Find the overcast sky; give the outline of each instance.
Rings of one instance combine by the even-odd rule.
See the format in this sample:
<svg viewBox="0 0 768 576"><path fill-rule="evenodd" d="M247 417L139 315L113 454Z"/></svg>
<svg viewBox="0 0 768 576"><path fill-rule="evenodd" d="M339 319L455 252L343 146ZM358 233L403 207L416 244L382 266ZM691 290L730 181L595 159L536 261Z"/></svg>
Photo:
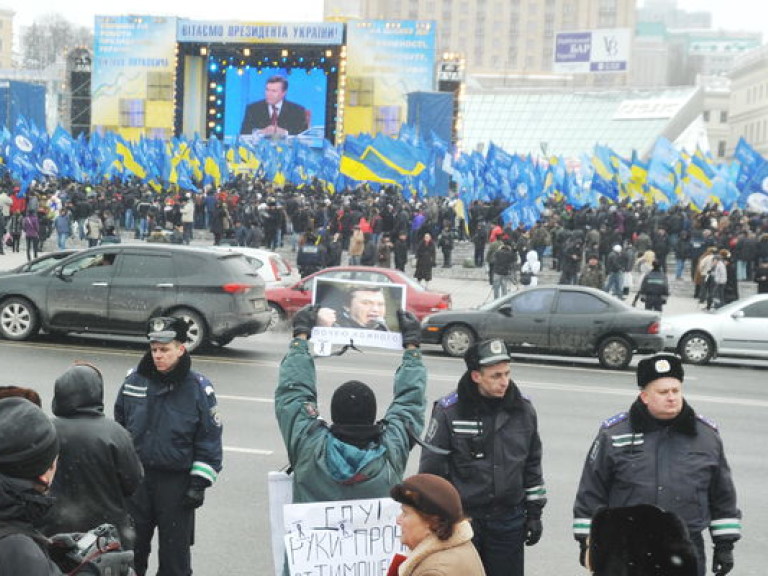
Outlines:
<svg viewBox="0 0 768 576"><path fill-rule="evenodd" d="M191 0L131 0L127 3L101 0L0 0L0 6L14 10L18 25L29 25L35 18L48 13L59 13L72 22L92 28L95 14L125 14L172 15L197 19L219 20L270 21L321 21L323 0L256 0L251 2ZM713 23L716 28L756 31L762 32L764 42L768 42L768 3L763 0L678 0L678 7L688 10L706 10L713 13Z"/></svg>

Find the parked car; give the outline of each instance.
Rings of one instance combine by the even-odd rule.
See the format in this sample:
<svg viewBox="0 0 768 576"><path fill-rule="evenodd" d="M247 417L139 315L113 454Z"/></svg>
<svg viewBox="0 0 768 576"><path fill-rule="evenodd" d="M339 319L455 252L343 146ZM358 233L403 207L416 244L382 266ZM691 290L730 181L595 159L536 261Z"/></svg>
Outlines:
<svg viewBox="0 0 768 576"><path fill-rule="evenodd" d="M447 311L428 316L422 323L422 343L441 345L446 353L452 356L462 356L475 341L501 337L512 351L563 355L596 356L604 368L623 369L629 364L634 353L653 353L662 349L663 340L658 334L660 316L655 313L637 310L600 290L577 286L549 286L521 290L474 309Z"/></svg>
<svg viewBox="0 0 768 576"><path fill-rule="evenodd" d="M678 353L684 361L693 364L706 364L718 356L728 356L762 358L768 358L768 294L757 294L731 303L713 311L670 316L663 319L660 332L666 349Z"/></svg>
<svg viewBox="0 0 768 576"><path fill-rule="evenodd" d="M361 266L342 266L324 269L311 275L288 287L270 288L266 289L266 296L272 315L272 328L293 316L297 310L311 302L315 278L401 284L406 287L406 308L420 319L429 314L451 308L452 300L450 294L426 290L414 280L402 272L395 269Z"/></svg>
<svg viewBox="0 0 768 576"><path fill-rule="evenodd" d="M39 271L47 269L67 257L79 251L75 249L67 249L59 251L47 253L10 270L0 271L0 276Z"/></svg>
<svg viewBox="0 0 768 576"><path fill-rule="evenodd" d="M159 244L114 244L76 252L48 269L28 273L0 277L0 336L12 340L24 340L35 336L40 329L55 333L88 333L145 336L148 319L154 316L169 315L185 318L190 324L188 350L193 350L209 342L224 346L235 337L264 332L269 325L270 315L264 295L264 283L243 256L234 252L214 251L204 248Z"/></svg>
<svg viewBox="0 0 768 576"><path fill-rule="evenodd" d="M267 288L282 286L289 286L297 282L301 279L297 269L291 266L291 264L278 253L267 250L248 247L222 245L213 248L220 250L235 252L242 254L265 282Z"/></svg>

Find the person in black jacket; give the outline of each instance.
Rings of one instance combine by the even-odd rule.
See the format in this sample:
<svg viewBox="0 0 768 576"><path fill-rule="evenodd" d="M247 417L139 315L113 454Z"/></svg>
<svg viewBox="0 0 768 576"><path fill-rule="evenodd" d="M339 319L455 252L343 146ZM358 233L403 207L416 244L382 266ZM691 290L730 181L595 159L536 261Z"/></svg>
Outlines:
<svg viewBox="0 0 768 576"><path fill-rule="evenodd" d="M660 261L654 260L652 263L652 270L647 273L642 279L640 288L637 292L632 304L634 307L640 298L645 304L645 309L661 312L669 293L668 281L666 275L661 269Z"/></svg>
<svg viewBox="0 0 768 576"><path fill-rule="evenodd" d="M142 358L137 368L131 371L119 390L114 410L116 422L128 429L145 470L145 477L128 505L136 526L135 565L138 576L146 575L153 533L158 528L159 574L166 576L188 576L192 573L190 548L194 540L194 526L195 510L203 504L206 489L215 482L222 467L222 427L212 383L203 375L191 369L191 360L186 348L188 326L182 318L156 317L149 320L148 335L150 350Z"/></svg>
<svg viewBox="0 0 768 576"><path fill-rule="evenodd" d="M240 134L250 135L255 132L268 136L279 136L296 135L308 129L308 117L306 109L300 105L286 100L285 96L288 89L288 80L281 76L272 76L267 81L265 87L265 99L251 103L247 106L241 127Z"/></svg>
<svg viewBox="0 0 768 576"><path fill-rule="evenodd" d="M448 479L459 492L465 513L471 520L475 544L488 576L522 576L524 572L524 545L535 545L540 540L543 530L541 519L546 497L542 468L542 444L539 436L536 410L510 378L510 356L502 339L481 341L470 347L465 355L466 371L459 381L457 390L434 403L431 420L425 440L432 448L422 450L419 473L431 473Z"/></svg>
<svg viewBox="0 0 768 576"><path fill-rule="evenodd" d="M684 370L680 358L670 354L658 354L641 360L637 368L637 384L641 391L628 411L619 413L603 422L586 458L574 505L573 533L580 546L580 561L584 566L588 535L595 515L601 508L650 504L679 515L688 529L696 551L699 576L705 576L707 566L705 554L704 532L708 530L714 545L712 571L720 576L728 574L734 567L733 548L741 533L741 517L731 472L716 424L697 414L683 397Z"/></svg>
<svg viewBox="0 0 768 576"><path fill-rule="evenodd" d="M54 426L40 408L25 398L18 397L0 399L0 574L14 575L59 576L63 573L49 557L49 541L35 527L54 501L47 493L56 471L56 458L60 447Z"/></svg>
<svg viewBox="0 0 768 576"><path fill-rule="evenodd" d="M50 490L56 501L41 525L41 531L48 535L66 532L85 532L104 523L112 524L119 530L122 547L131 550L134 536L127 510L127 500L136 490L143 476L143 469L130 436L125 429L115 422L104 417L104 387L102 375L96 367L88 364L76 363L56 379L51 410L57 418L53 421L61 445L58 463L58 472Z"/></svg>

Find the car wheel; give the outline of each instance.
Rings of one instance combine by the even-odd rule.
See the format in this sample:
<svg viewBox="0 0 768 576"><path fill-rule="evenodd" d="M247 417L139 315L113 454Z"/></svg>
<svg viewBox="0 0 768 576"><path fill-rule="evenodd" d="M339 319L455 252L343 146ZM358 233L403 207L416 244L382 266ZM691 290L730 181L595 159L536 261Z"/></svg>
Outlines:
<svg viewBox="0 0 768 576"><path fill-rule="evenodd" d="M270 331L276 331L280 329L285 321L286 320L284 312L280 306L274 303L269 303L269 309L271 314L269 324L267 330Z"/></svg>
<svg viewBox="0 0 768 576"><path fill-rule="evenodd" d="M187 351L191 353L197 349L206 346L209 340L207 328L205 322L199 314L189 309L184 308L173 311L172 316L185 320L189 326L187 331L188 339L186 346Z"/></svg>
<svg viewBox="0 0 768 576"><path fill-rule="evenodd" d="M598 349L598 356L601 366L608 369L619 370L625 369L629 364L632 358L632 348L630 344L625 338L618 336L613 336L603 340Z"/></svg>
<svg viewBox="0 0 768 576"><path fill-rule="evenodd" d="M0 306L0 334L4 339L20 341L28 339L36 335L39 330L39 316L37 311L33 305L27 300L23 298L13 297L4 301Z"/></svg>
<svg viewBox="0 0 768 576"><path fill-rule="evenodd" d="M708 363L712 358L714 354L714 346L710 337L701 332L694 332L684 336L681 340L679 347L679 353L684 362L692 364L701 365Z"/></svg>
<svg viewBox="0 0 768 576"><path fill-rule="evenodd" d="M445 352L451 356L456 357L462 357L470 347L474 344L476 337L473 331L466 326L460 325L448 327L445 332L442 339L442 345Z"/></svg>

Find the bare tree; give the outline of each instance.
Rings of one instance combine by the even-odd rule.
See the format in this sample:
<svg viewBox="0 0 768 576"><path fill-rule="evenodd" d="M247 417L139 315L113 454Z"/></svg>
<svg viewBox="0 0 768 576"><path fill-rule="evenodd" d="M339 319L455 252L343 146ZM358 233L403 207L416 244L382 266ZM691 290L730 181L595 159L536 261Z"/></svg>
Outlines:
<svg viewBox="0 0 768 576"><path fill-rule="evenodd" d="M91 29L74 25L59 14L54 13L45 15L35 20L31 26L27 27L22 31L20 44L21 50L21 63L23 68L44 68L54 63L58 57L63 57L73 48L81 46L92 48L93 34Z"/></svg>

